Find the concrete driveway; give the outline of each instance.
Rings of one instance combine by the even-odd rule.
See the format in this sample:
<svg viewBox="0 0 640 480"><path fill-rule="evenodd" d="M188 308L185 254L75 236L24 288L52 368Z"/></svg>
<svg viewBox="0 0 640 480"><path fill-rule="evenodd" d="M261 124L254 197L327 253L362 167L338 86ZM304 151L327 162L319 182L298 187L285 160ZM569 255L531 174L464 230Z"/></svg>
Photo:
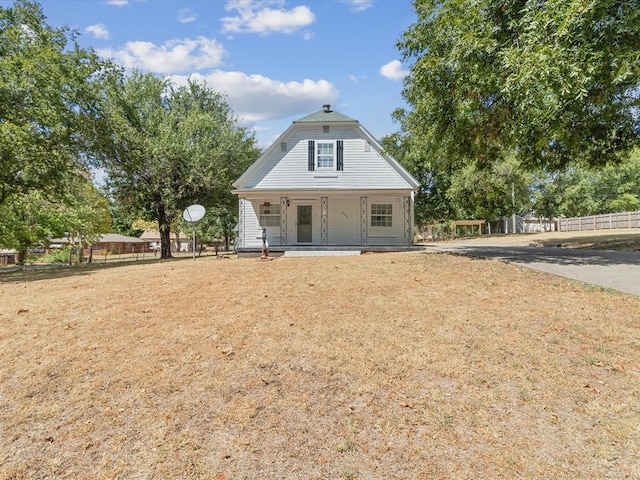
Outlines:
<svg viewBox="0 0 640 480"><path fill-rule="evenodd" d="M451 243L449 244L432 244L427 246L427 250L432 248L436 250L453 252L479 258L493 258L517 265L608 288L614 289L640 297L640 252L624 252L544 247Z"/></svg>

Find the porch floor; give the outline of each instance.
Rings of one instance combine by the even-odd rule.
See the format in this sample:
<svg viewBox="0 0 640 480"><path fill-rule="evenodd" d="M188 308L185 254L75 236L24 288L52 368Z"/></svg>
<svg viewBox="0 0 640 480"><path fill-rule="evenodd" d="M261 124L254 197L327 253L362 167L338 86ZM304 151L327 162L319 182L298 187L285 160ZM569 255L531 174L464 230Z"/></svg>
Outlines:
<svg viewBox="0 0 640 480"><path fill-rule="evenodd" d="M359 245L347 246L309 246L292 245L288 246L269 246L268 251L269 257L277 257L285 255L290 257L295 256L319 256L358 255L368 253L397 252L408 252L425 250L425 247L420 245L402 246L363 246ZM239 257L260 257L263 249L254 247L244 247L237 250Z"/></svg>
<svg viewBox="0 0 640 480"><path fill-rule="evenodd" d="M353 256L362 254L360 250L288 250L284 252L284 257L294 257L317 256Z"/></svg>

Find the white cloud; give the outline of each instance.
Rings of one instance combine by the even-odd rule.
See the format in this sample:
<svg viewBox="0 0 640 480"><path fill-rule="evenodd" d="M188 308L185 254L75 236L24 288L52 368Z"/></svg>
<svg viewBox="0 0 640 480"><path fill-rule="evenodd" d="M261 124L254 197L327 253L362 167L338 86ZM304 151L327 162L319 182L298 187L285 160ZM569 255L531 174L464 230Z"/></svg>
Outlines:
<svg viewBox="0 0 640 480"><path fill-rule="evenodd" d="M228 0L225 9L229 11L237 11L237 15L221 18L224 33L256 33L262 35L267 35L271 33L281 33L290 34L313 23L315 19L313 12L306 6L298 6L288 10L284 9L284 1L280 0ZM272 5L280 8L271 8Z"/></svg>
<svg viewBox="0 0 640 480"><path fill-rule="evenodd" d="M128 0L106 0L106 2L108 5L119 6L124 6L128 5Z"/></svg>
<svg viewBox="0 0 640 480"><path fill-rule="evenodd" d="M163 45L158 46L151 42L135 41L126 43L123 47L116 50L112 49L97 49L97 53L106 58L110 58L127 68L137 68L155 73L168 74L211 68L220 65L225 52L224 48L216 40L203 37L199 37L195 39L184 39L167 41Z"/></svg>
<svg viewBox="0 0 640 480"><path fill-rule="evenodd" d="M393 80L401 80L409 75L409 71L402 69L402 65L400 61L396 60L393 60L382 66L379 71L382 76L388 79Z"/></svg>
<svg viewBox="0 0 640 480"><path fill-rule="evenodd" d="M355 12L359 12L364 11L370 8L373 4L373 0L341 0L341 2L349 5L351 11Z"/></svg>
<svg viewBox="0 0 640 480"><path fill-rule="evenodd" d="M103 39L109 39L110 34L103 24L99 23L101 24L96 24L88 26L85 30L85 32L88 32L93 34L96 38Z"/></svg>
<svg viewBox="0 0 640 480"><path fill-rule="evenodd" d="M183 8L178 11L178 21L181 23L185 24L190 23L196 20L197 16L191 13L190 9L188 8Z"/></svg>
<svg viewBox="0 0 640 480"><path fill-rule="evenodd" d="M325 80L309 80L285 82L277 81L261 75L249 75L242 72L232 72L217 70L206 75L196 74L189 76L194 80L206 83L208 87L225 95L230 106L242 122L247 125L253 125L257 122L269 120L283 119L296 115L307 114L311 111L320 110L324 103L335 103L339 95L337 89L329 82ZM177 84L182 85L187 82L188 76L173 75L172 80Z"/></svg>

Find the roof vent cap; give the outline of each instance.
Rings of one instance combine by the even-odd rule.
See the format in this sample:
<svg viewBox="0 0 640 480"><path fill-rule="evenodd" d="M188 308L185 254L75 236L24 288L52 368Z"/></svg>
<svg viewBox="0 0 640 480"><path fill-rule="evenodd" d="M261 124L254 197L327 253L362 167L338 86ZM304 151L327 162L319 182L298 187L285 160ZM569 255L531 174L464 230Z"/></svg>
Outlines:
<svg viewBox="0 0 640 480"><path fill-rule="evenodd" d="M323 108L324 113L330 113L331 111L330 104L325 104L324 103Z"/></svg>

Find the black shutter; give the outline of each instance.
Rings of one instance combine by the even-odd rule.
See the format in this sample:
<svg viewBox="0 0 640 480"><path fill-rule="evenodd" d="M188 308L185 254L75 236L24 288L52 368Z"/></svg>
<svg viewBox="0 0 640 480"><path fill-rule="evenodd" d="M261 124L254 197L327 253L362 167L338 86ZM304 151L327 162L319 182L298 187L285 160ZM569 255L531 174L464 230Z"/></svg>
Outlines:
<svg viewBox="0 0 640 480"><path fill-rule="evenodd" d="M314 171L315 167L315 141L309 139L308 144L308 171Z"/></svg>
<svg viewBox="0 0 640 480"><path fill-rule="evenodd" d="M341 140L337 140L337 160L336 164L338 172L339 171L343 171L343 141Z"/></svg>

